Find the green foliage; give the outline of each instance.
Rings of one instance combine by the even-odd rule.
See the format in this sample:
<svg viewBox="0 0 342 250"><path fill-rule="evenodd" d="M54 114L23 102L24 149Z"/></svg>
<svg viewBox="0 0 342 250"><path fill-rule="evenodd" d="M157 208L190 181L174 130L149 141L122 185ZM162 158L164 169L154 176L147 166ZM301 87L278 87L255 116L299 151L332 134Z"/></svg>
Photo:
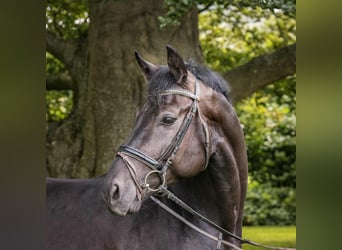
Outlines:
<svg viewBox="0 0 342 250"><path fill-rule="evenodd" d="M235 6L228 6L226 9L219 6L215 10L207 11L202 13L199 18L200 38L202 49L208 65L212 68L219 71L227 71L235 67L243 64L255 57L292 43L295 41L295 36L296 24L295 20L283 14L275 14L269 10L264 10L259 7L251 8L252 7L238 8Z"/></svg>
<svg viewBox="0 0 342 250"><path fill-rule="evenodd" d="M271 85L264 90L255 93L249 98L238 104L236 108L240 121L243 126L248 150L249 166L249 172L252 176L252 179L262 183L269 183L275 187L280 187L284 186L294 188L296 187L296 173L295 169L296 153L296 142L295 138L296 134L295 97L295 78L290 78L275 85Z"/></svg>
<svg viewBox="0 0 342 250"><path fill-rule="evenodd" d="M243 224L255 226L256 225L291 225L295 224L296 218L296 194L295 189L286 186L282 187L272 187L270 183L259 184L259 183L255 181L251 181L249 184L245 205L244 212Z"/></svg>
<svg viewBox="0 0 342 250"><path fill-rule="evenodd" d="M246 7L257 8L257 7L261 8L265 10L270 10L273 12L282 12L283 14L288 16L292 18L295 17L296 13L296 0L229 0L230 3L233 4L238 7Z"/></svg>
<svg viewBox="0 0 342 250"><path fill-rule="evenodd" d="M79 37L82 34L87 30L89 23L88 9L87 6L88 1L83 0L79 1L66 0L60 1L56 1L48 0L46 10L46 26L47 30L52 31L60 37L67 40Z"/></svg>
<svg viewBox="0 0 342 250"><path fill-rule="evenodd" d="M46 91L46 121L60 121L67 118L71 111L73 102L73 92L69 90L70 91L66 90L62 91ZM50 54L50 53L46 53L46 71L47 75L56 75L67 72L64 64Z"/></svg>
<svg viewBox="0 0 342 250"><path fill-rule="evenodd" d="M180 18L197 2L193 0L176 0L178 1L172 0L164 0L164 4L166 9L167 9L167 13L163 16L159 16L158 19L160 23L160 27L163 28L169 25L179 25L180 23Z"/></svg>
<svg viewBox="0 0 342 250"><path fill-rule="evenodd" d="M84 0L80 1L73 1L69 0L55 1L48 0L46 8L46 30L53 32L62 39L69 40L77 38L86 32L89 24L89 18L88 14L87 1ZM46 121L60 121L67 118L72 110L73 100L73 95L72 91L65 90L63 91L46 91ZM46 71L47 75L57 75L65 73L67 70L64 64L48 53L46 53Z"/></svg>
<svg viewBox="0 0 342 250"><path fill-rule="evenodd" d="M295 93L295 78L292 77L279 83L268 86L266 89L259 91L237 105L236 109L244 129L248 153L250 181L245 204L244 221L245 225L292 225L296 223L296 170L295 166L296 160L296 126L295 106L296 100Z"/></svg>
<svg viewBox="0 0 342 250"><path fill-rule="evenodd" d="M46 52L46 71L47 75L55 75L66 72L66 70L67 70L65 66L62 62L57 59L52 55L50 53Z"/></svg>
<svg viewBox="0 0 342 250"><path fill-rule="evenodd" d="M47 91L46 94L46 103L47 107L46 120L49 121L60 121L67 118L71 111L72 107L72 98L73 92L71 91L66 90L62 91Z"/></svg>
<svg viewBox="0 0 342 250"><path fill-rule="evenodd" d="M244 219L245 225L293 225L296 221L296 170L295 166L296 158L296 133L295 126L296 122L295 111L295 78L290 78L279 83L268 86L266 89L257 92L237 105L236 109L244 130L248 154L250 182L248 188L245 206Z"/></svg>
<svg viewBox="0 0 342 250"><path fill-rule="evenodd" d="M295 17L296 13L296 1L294 0L239 0L210 0L212 1L204 0L164 0L164 4L166 11L165 16L159 16L158 19L159 19L161 28L163 28L169 25L179 25L181 17L193 7L196 6L200 12L209 9L214 9L215 11L222 10L233 7L238 10L236 12L242 12L244 8L255 9L261 9L265 11L270 11L273 13L279 13L287 16L291 18Z"/></svg>

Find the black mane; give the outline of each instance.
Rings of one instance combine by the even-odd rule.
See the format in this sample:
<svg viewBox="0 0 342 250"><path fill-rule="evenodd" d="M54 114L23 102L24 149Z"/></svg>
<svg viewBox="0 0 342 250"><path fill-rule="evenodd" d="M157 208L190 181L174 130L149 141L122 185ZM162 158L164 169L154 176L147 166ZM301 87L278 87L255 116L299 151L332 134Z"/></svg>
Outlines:
<svg viewBox="0 0 342 250"><path fill-rule="evenodd" d="M200 65L193 61L187 61L185 65L190 72L195 75L197 79L201 80L203 83L225 96L228 101L230 101L229 97L230 89L229 85L220 75L215 72L210 70L204 66ZM171 88L176 85L176 81L174 77L170 71L169 72L168 66L161 66L157 71L150 81L149 85L148 92L149 97L155 98L159 93L163 91Z"/></svg>

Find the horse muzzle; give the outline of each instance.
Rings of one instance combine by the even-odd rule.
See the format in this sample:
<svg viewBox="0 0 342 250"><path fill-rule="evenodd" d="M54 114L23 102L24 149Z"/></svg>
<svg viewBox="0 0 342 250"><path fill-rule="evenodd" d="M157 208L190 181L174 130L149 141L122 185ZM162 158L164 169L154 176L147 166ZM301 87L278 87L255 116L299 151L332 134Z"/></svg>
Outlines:
<svg viewBox="0 0 342 250"><path fill-rule="evenodd" d="M103 198L106 206L113 214L117 215L124 216L128 214L137 212L140 208L142 201L142 194L137 189L135 184L131 178L125 167L116 166L115 171L109 174L105 177L104 186L102 193ZM119 160L115 164L121 165Z"/></svg>

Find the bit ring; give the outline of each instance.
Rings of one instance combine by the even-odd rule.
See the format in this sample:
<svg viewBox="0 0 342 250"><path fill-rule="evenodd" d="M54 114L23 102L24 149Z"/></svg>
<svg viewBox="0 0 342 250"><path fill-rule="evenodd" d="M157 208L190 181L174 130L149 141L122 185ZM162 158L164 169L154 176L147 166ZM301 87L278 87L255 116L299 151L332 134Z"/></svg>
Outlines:
<svg viewBox="0 0 342 250"><path fill-rule="evenodd" d="M144 182L142 185L142 188L147 188L147 190L151 192L155 192L160 191L161 187L163 187L164 186L166 181L165 178L165 174L158 170L153 170L148 173L147 173L145 177ZM161 181L161 184L157 187L159 188L153 188L149 187L151 186L148 182L149 177L153 174L158 174L159 177Z"/></svg>

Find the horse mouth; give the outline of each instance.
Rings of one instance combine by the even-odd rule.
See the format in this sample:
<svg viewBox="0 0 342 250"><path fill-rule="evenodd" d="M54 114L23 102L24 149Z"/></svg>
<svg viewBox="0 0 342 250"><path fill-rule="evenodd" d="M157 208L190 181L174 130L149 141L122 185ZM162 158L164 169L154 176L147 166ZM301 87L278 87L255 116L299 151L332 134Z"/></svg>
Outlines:
<svg viewBox="0 0 342 250"><path fill-rule="evenodd" d="M131 214L137 213L139 211L141 204L139 203L133 203L128 209L124 206L112 206L109 208L110 212L114 214L115 215L121 216L125 216Z"/></svg>
<svg viewBox="0 0 342 250"><path fill-rule="evenodd" d="M124 203L119 200L113 203L113 200L110 198L106 198L104 194L103 197L102 195L105 205L105 207L114 215L121 216L125 216L129 214L137 213L139 210L141 206L141 203L137 198L133 200L130 204Z"/></svg>

